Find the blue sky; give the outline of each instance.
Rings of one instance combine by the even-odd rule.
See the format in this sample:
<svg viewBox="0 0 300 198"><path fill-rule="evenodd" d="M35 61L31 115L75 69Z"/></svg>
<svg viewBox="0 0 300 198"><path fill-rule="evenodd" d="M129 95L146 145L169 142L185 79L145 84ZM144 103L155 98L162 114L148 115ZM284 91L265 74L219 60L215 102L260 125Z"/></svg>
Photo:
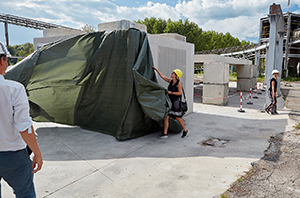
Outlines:
<svg viewBox="0 0 300 198"><path fill-rule="evenodd" d="M0 12L47 22L71 27L79 29L85 24L93 25L96 29L99 23L125 19L132 21L153 16L159 18L177 20L181 18L194 22L200 27L205 30L212 30L225 33L228 32L232 35L242 40L258 41L259 19L267 15L269 11L269 7L275 0L179 0L159 0L155 1L139 0L132 1L118 0L23 0L0 1ZM22 44L26 42L33 42L33 38L43 36L43 31L13 25L9 25L9 39L10 45ZM300 0L291 0L290 11L299 14L299 10ZM275 3L280 4L284 13L287 9L288 0L277 0ZM4 23L0 27L0 40L5 42L4 27Z"/></svg>

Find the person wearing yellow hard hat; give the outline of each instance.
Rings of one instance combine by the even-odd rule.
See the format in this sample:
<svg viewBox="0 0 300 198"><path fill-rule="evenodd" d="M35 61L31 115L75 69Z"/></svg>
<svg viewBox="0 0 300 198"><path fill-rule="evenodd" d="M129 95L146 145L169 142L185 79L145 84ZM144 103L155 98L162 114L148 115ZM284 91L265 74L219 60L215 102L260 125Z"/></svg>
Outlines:
<svg viewBox="0 0 300 198"><path fill-rule="evenodd" d="M166 138L168 138L167 131L168 133L169 122L169 118L170 116L178 121L181 125L183 129L182 138L186 138L188 135L188 131L182 118L183 114L183 113L180 109L180 104L179 102L181 98L182 92L182 83L180 82L180 78L181 78L183 74L181 70L179 69L175 69L171 74L170 78L163 75L154 65L152 69L156 70L160 77L164 80L169 83L168 90L168 95L172 103L172 107L167 117L164 121L164 130L162 134L157 137L161 139Z"/></svg>
<svg viewBox="0 0 300 198"><path fill-rule="evenodd" d="M277 80L279 76L280 75L278 69L277 71L276 69L272 71L272 75L273 75L270 80L270 87L268 91L271 102L266 108L265 111L269 114L271 111L271 114L278 114L277 109L276 111L277 101L276 97L278 97L277 86Z"/></svg>

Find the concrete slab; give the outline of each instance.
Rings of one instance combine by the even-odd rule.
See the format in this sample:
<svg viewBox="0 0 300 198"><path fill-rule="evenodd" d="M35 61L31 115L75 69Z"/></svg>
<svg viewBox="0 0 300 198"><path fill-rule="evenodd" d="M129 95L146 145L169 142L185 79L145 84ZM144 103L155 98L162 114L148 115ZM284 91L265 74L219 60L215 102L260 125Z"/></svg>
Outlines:
<svg viewBox="0 0 300 198"><path fill-rule="evenodd" d="M245 114L237 112L239 105L239 99L237 95L229 98L227 106L204 105L198 102L194 103L194 113L187 114L184 118L191 135L186 139L181 139L179 134L169 134L169 139L157 139L156 137L160 132L155 133L132 140L119 142L113 137L99 133L85 130L80 128L52 123L34 123L38 135L38 141L43 154L44 166L42 170L35 175L35 184L38 197L62 197L66 198L83 197L138 197L168 197L172 198L191 197L213 197L221 194L238 178L251 167L251 163L261 158L264 150L268 147L268 138L272 135L291 129L294 124L288 117L289 110L284 108L284 101L279 97L279 115L272 116L259 112L265 101L265 93L256 100L253 100L253 105L244 105ZM225 147L213 147L201 145L202 141L212 137L230 140ZM6 198L14 197L11 190L3 180L2 183L2 196ZM230 93L234 92L233 88Z"/></svg>

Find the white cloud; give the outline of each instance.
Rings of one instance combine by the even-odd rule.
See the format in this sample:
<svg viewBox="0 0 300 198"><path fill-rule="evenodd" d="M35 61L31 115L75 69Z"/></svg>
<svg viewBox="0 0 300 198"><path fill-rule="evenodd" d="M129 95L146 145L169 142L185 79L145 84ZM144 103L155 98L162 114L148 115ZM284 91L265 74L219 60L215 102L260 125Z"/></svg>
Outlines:
<svg viewBox="0 0 300 198"><path fill-rule="evenodd" d="M195 23L205 30L210 30L219 31L224 33L228 32L233 35L241 39L252 37L258 37L259 18L267 15L269 11L269 7L273 2L273 0L186 0L182 1L178 0L175 6L168 5L167 3L155 3L151 1L140 1L137 7L122 6L118 6L115 0L58 0L54 1L36 0L10 0L10 1L0 1L1 12L34 19L57 24L79 28L84 24L88 24L97 27L98 23L126 19L132 21L152 16L159 18L177 20L181 18L186 18ZM276 4L281 4L284 10L287 6L287 0L277 0ZM291 5L300 4L300 0L292 0Z"/></svg>
<svg viewBox="0 0 300 198"><path fill-rule="evenodd" d="M247 36L248 37L258 37L259 24L259 20L257 20L257 17L238 16L240 17L233 18L229 18L221 20L210 20L201 26L204 30L213 30L218 32L222 32L224 33L229 32L232 36L237 37L240 39L245 40ZM257 42L257 39L256 41L253 42Z"/></svg>
<svg viewBox="0 0 300 198"><path fill-rule="evenodd" d="M232 35L241 39L246 39L246 37L258 37L259 27L259 20L260 18L268 15L270 5L273 4L273 0L193 0L187 1L178 2L176 6L176 10L191 21L196 23L205 30L212 30L221 32L225 33L228 32ZM282 9L286 9L287 5L287 0L279 0L275 3L282 5Z"/></svg>
<svg viewBox="0 0 300 198"><path fill-rule="evenodd" d="M178 20L180 17L180 13L176 11L176 9L164 3L164 4L149 2L148 1L147 5L138 7L136 8L131 8L123 6L118 8L118 14L121 16L125 17L125 18L133 21L136 20L140 19L142 20L146 17L154 17L158 18L169 19L170 18L174 20Z"/></svg>

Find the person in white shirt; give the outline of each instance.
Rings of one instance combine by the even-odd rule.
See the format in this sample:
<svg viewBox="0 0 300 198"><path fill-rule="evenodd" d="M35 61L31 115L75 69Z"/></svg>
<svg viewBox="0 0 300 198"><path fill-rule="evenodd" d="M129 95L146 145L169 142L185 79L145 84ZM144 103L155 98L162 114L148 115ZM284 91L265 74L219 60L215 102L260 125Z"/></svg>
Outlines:
<svg viewBox="0 0 300 198"><path fill-rule="evenodd" d="M37 143L34 130L29 112L29 104L25 89L23 85L14 81L4 79L5 72L8 66L8 59L10 55L4 44L0 41L0 182L3 178L12 188L14 193L17 198L36 198L33 180L33 174L39 171L42 167L43 162L41 153ZM27 144L34 154L33 160L31 160L27 149L26 148ZM1 198L1 183L0 185L0 198Z"/></svg>

